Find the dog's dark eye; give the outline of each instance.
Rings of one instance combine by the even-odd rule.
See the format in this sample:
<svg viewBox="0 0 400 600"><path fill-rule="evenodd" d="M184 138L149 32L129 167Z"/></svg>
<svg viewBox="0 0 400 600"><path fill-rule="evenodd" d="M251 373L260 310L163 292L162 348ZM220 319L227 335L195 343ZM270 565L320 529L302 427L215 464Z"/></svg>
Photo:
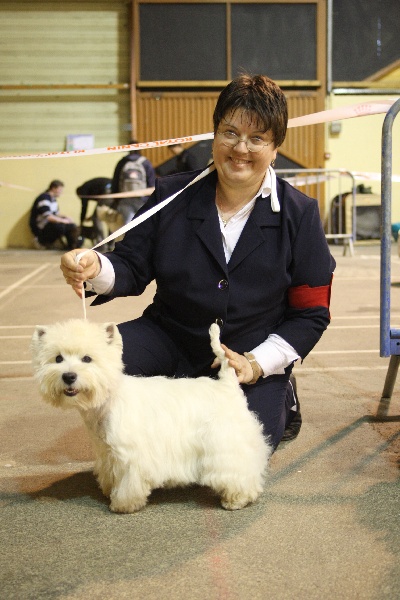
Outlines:
<svg viewBox="0 0 400 600"><path fill-rule="evenodd" d="M82 362L87 363L88 363L92 362L92 358L90 356L86 355L82 358Z"/></svg>
<svg viewBox="0 0 400 600"><path fill-rule="evenodd" d="M60 354L56 356L55 361L58 363L64 362L62 361L64 360L62 354L61 356Z"/></svg>

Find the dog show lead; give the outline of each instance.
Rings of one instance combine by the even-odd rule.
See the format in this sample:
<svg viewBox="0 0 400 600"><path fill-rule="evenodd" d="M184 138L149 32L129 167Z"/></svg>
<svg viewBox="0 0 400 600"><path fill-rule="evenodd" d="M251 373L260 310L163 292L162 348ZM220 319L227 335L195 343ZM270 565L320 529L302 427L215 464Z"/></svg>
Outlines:
<svg viewBox="0 0 400 600"><path fill-rule="evenodd" d="M329 307L332 276L336 264L329 251L321 221L317 201L308 197L275 175L272 165L285 138L288 123L287 102L282 90L265 75L241 75L226 86L219 96L214 113L213 170L188 187L196 172L157 178L154 192L138 214L138 218L183 188L174 201L127 233L111 253L86 252L77 263L78 250L62 255L61 268L67 282L81 298L84 282L91 294L97 294L93 306L120 297L140 295L153 279L158 287L153 301L139 318L118 325L123 341L123 362L128 375L183 377L214 376L219 360L213 360L208 331L212 322L219 325L224 349L230 366L234 369L247 399L248 408L258 416L266 436L274 449L283 441L294 439L300 430L301 418L292 371L295 361L304 359L319 340L330 321Z"/></svg>

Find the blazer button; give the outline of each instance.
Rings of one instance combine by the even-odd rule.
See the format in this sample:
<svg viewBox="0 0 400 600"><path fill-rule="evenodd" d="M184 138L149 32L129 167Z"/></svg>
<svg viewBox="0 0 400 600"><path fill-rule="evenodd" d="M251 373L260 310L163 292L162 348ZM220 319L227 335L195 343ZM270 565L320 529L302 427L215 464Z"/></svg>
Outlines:
<svg viewBox="0 0 400 600"><path fill-rule="evenodd" d="M228 284L229 285L227 280L223 279L224 280L220 280L218 284L218 288L221 290L224 290L228 288Z"/></svg>
<svg viewBox="0 0 400 600"><path fill-rule="evenodd" d="M220 328L222 328L224 323L222 319L221 318L217 318L216 317L215 322Z"/></svg>

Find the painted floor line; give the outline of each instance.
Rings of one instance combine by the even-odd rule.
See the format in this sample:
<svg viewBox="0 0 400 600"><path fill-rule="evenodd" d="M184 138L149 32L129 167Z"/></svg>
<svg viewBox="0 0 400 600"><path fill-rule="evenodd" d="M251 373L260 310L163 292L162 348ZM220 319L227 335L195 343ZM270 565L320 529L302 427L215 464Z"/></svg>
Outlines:
<svg viewBox="0 0 400 600"><path fill-rule="evenodd" d="M34 379L33 375L29 375L31 376L25 376L11 377L7 377L3 376L2 378L0 375L0 380L5 381L16 382L32 380Z"/></svg>
<svg viewBox="0 0 400 600"><path fill-rule="evenodd" d="M12 336L10 335L6 335L4 336L0 336L1 341L2 340L21 339L29 339L33 336L27 335L16 335Z"/></svg>
<svg viewBox="0 0 400 600"><path fill-rule="evenodd" d="M335 284L335 287L338 282L359 281L378 282L380 281L380 276L374 276L357 276L353 277L347 276L336 276L334 282L334 286Z"/></svg>
<svg viewBox="0 0 400 600"><path fill-rule="evenodd" d="M36 326L32 325L0 325L0 330L5 329L16 329L29 328L33 328Z"/></svg>
<svg viewBox="0 0 400 600"><path fill-rule="evenodd" d="M19 365L32 364L32 361L0 361L0 365Z"/></svg>
<svg viewBox="0 0 400 600"><path fill-rule="evenodd" d="M3 460L0 464L1 473L3 477L11 477L27 475L48 475L62 473L69 473L89 471L93 471L94 461L70 462L69 463L45 465L18 465L11 461L7 462Z"/></svg>
<svg viewBox="0 0 400 600"><path fill-rule="evenodd" d="M67 289L65 283L57 283L53 284L41 284L43 285L37 284L29 284L29 288L30 290L37 289L60 289L62 288ZM0 286L0 289L7 289L8 286Z"/></svg>
<svg viewBox="0 0 400 600"><path fill-rule="evenodd" d="M379 354L379 349L357 349L353 350L336 350L316 351L312 351L310 352L310 356L321 355L325 355L332 354L336 355L345 354L367 354L367 353L380 355Z"/></svg>
<svg viewBox="0 0 400 600"><path fill-rule="evenodd" d="M364 366L342 367L303 367L295 368L294 372L296 375L305 372L332 372L361 371L366 371L383 370L387 371L389 365L377 366L368 366L362 365Z"/></svg>
<svg viewBox="0 0 400 600"><path fill-rule="evenodd" d="M0 299L2 298L16 289L21 286L26 282L36 276L41 272L51 266L49 263L45 263L39 267L34 271L30 273L2 291L1 293L0 291Z"/></svg>
<svg viewBox="0 0 400 600"><path fill-rule="evenodd" d="M328 331L341 329L376 329L380 327L379 323L372 325L330 325Z"/></svg>

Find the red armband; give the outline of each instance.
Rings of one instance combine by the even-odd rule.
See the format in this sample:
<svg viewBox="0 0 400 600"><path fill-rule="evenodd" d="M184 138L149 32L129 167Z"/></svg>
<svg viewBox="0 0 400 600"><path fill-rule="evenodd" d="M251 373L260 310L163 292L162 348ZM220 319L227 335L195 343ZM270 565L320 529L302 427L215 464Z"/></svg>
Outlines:
<svg viewBox="0 0 400 600"><path fill-rule="evenodd" d="M331 282L328 286L312 287L305 285L289 288L288 293L288 303L291 308L300 309L310 308L318 306L321 306L329 309L331 293Z"/></svg>

